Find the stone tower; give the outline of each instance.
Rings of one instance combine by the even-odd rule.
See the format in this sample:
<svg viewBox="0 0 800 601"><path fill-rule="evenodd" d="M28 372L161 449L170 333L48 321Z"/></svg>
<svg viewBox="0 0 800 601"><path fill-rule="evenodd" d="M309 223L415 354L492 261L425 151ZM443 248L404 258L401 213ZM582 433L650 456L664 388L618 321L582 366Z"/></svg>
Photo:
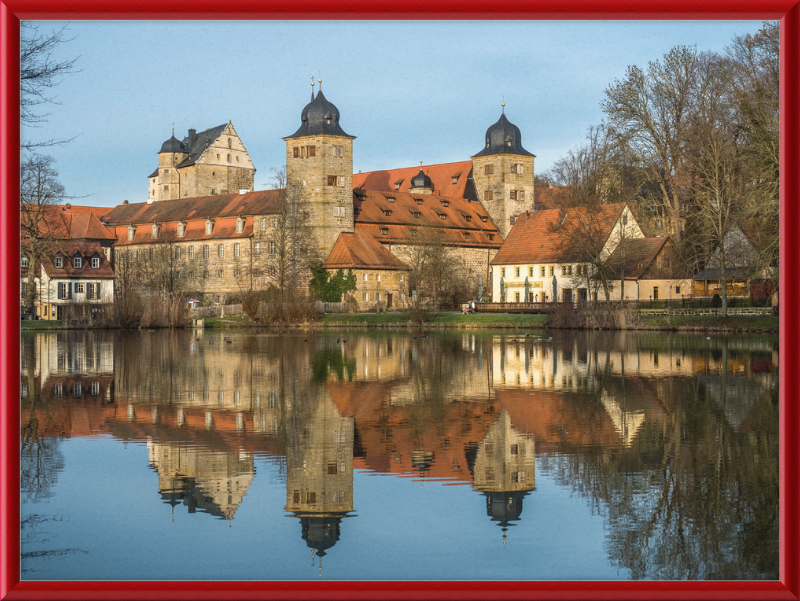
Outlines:
<svg viewBox="0 0 800 601"><path fill-rule="evenodd" d="M504 239L510 230L513 222L520 213L533 207L534 201L534 162L535 156L521 146L521 133L518 127L509 122L505 116L504 109L500 119L487 130L485 147L472 157L473 163L473 176L478 196Z"/></svg>
<svg viewBox="0 0 800 601"><path fill-rule="evenodd" d="M324 97L321 88L315 98L312 87L312 98L301 113L301 126L295 133L286 137L287 201L296 203L305 241L306 256L311 264L320 264L325 261L342 231L353 231L354 223L352 174L353 170L352 141L356 138L345 133L339 125L340 114L337 108Z"/></svg>
<svg viewBox="0 0 800 601"><path fill-rule="evenodd" d="M177 167L188 155L187 150L181 142L174 137L174 130L172 137L163 143L158 155L159 165L156 173L150 177L156 181L150 183L151 192L150 199L159 200L167 200L180 198L180 178Z"/></svg>
<svg viewBox="0 0 800 601"><path fill-rule="evenodd" d="M427 175L426 175L421 167L419 173L411 179L410 186L408 192L414 194L433 194L433 184L431 178Z"/></svg>

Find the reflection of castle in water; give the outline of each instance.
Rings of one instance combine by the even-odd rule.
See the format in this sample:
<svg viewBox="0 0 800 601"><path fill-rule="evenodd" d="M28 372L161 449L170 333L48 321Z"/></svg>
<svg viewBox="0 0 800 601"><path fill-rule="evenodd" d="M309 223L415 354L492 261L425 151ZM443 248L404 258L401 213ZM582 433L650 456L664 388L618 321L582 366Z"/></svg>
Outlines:
<svg viewBox="0 0 800 601"><path fill-rule="evenodd" d="M199 510L224 519L231 520L250 486L255 473L253 457L245 453L238 454L183 444L160 443L148 438L147 442L150 466L158 472L158 488L163 500L174 508L181 503L187 507L190 514Z"/></svg>
<svg viewBox="0 0 800 601"><path fill-rule="evenodd" d="M294 410L287 420L286 426L286 510L300 519L302 536L315 555L321 559L339 539L341 522L353 509L353 461L354 421L352 417L341 417L335 404L327 395L322 394L300 405L295 403Z"/></svg>
<svg viewBox="0 0 800 601"><path fill-rule="evenodd" d="M524 497L535 488L535 442L532 436L521 434L513 425L506 409L501 409L496 420L490 427L481 441L467 452L470 470L473 476L473 489L482 492L486 499L487 513L493 521L498 522L503 532L504 544L508 528L521 518Z"/></svg>

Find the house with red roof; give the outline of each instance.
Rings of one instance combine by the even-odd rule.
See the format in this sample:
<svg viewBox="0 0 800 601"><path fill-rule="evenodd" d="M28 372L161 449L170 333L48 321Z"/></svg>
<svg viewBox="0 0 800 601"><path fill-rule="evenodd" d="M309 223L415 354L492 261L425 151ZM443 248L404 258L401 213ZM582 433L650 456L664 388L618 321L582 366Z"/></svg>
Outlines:
<svg viewBox="0 0 800 601"><path fill-rule="evenodd" d="M600 281L597 277L598 268L613 252L621 242L645 237L626 203L610 203L590 206L524 212L519 216L499 251L490 263L492 270L492 302L582 302L594 298L604 299Z"/></svg>
<svg viewBox="0 0 800 601"><path fill-rule="evenodd" d="M690 270L681 256L670 238L660 236L625 240L617 246L606 262L606 275L610 280L610 300L680 300L692 296L692 282Z"/></svg>

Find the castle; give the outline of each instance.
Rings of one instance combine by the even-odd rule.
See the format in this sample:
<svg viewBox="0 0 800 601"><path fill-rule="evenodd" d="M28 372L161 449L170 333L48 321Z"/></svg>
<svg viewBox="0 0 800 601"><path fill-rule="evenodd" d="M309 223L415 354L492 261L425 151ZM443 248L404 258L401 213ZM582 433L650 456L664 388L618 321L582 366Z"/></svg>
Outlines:
<svg viewBox="0 0 800 601"><path fill-rule="evenodd" d="M490 263L519 214L533 207L535 156L522 146L520 130L503 114L486 132L484 146L467 161L413 168L353 174L353 137L341 129L339 109L319 89L302 111L300 128L286 138L286 182L282 189L253 192L255 166L231 122L197 133L192 128L182 141L170 136L158 152L158 167L148 178L148 202L118 205L103 216L103 224L116 234L115 261L144 264L155 259L155 247L170 245L170 264L180 291L197 297L210 295L220 302L246 288L265 287L275 282L282 248L279 239L284 235L286 206L292 206L300 234L295 239L305 265L321 265L329 270L354 269L357 279L356 300L370 304L405 305L412 292L408 287L409 258L422 232L436 231L446 246L457 248L473 284L491 282Z"/></svg>

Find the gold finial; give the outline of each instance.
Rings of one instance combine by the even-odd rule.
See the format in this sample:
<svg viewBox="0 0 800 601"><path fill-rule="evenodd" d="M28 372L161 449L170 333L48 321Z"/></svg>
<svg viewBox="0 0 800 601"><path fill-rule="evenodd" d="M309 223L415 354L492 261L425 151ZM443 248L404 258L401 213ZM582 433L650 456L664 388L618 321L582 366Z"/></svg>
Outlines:
<svg viewBox="0 0 800 601"><path fill-rule="evenodd" d="M504 100L501 104L502 110L503 115L504 113L505 101L504 103Z"/></svg>
<svg viewBox="0 0 800 601"><path fill-rule="evenodd" d="M172 134L174 138L174 123L173 121L172 128Z"/></svg>

